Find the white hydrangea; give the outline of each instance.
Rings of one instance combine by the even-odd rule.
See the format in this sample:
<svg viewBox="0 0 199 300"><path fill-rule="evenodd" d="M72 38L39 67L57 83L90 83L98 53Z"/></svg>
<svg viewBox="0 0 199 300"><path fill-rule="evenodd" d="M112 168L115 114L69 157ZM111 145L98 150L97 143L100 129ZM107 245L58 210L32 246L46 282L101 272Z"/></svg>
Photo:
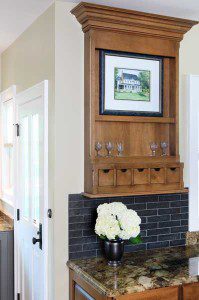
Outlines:
<svg viewBox="0 0 199 300"><path fill-rule="evenodd" d="M119 237L124 240L128 240L128 239L137 237L140 233L140 228L141 220L137 213L133 210L127 208L123 203L118 202L114 202L109 204L106 203L98 206L97 213L98 213L98 217L96 222L95 231L97 235L106 237L107 239L111 240Z"/></svg>
<svg viewBox="0 0 199 300"><path fill-rule="evenodd" d="M97 211L98 215L109 214L116 216L117 215L122 215L123 212L127 211L127 208L123 203L119 202L115 202L108 204L109 203L102 204L98 206Z"/></svg>
<svg viewBox="0 0 199 300"><path fill-rule="evenodd" d="M116 236L119 236L121 230L118 222L116 218L113 216L109 214L104 214L99 216L98 217L96 221L95 230L95 231L97 235L107 237L107 239L111 240L115 239Z"/></svg>
<svg viewBox="0 0 199 300"><path fill-rule="evenodd" d="M135 226L137 227L134 227L130 229L129 228L125 230L121 230L120 235L119 233L119 237L123 240L128 240L133 237L133 238L137 237L140 233L140 226Z"/></svg>

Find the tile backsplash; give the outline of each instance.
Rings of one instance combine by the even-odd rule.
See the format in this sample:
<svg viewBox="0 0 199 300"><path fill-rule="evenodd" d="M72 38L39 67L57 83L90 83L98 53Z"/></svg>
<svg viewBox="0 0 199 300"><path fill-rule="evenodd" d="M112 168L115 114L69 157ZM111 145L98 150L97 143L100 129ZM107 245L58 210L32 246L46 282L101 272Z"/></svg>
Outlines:
<svg viewBox="0 0 199 300"><path fill-rule="evenodd" d="M130 252L138 250L143 250L157 248L163 248L186 244L186 233L188 230L188 193L183 193L181 194L149 195L145 196L140 196L100 198L90 199L85 197L80 194L73 194L69 195L69 258L72 259L96 257L102 255L102 243L99 238L95 235L94 229L96 217L97 217L96 210L98 206L103 203L108 203L117 201L124 203L127 207L135 210L142 219L141 228L141 232L143 243L138 245L133 245L126 243L125 248L125 252Z"/></svg>

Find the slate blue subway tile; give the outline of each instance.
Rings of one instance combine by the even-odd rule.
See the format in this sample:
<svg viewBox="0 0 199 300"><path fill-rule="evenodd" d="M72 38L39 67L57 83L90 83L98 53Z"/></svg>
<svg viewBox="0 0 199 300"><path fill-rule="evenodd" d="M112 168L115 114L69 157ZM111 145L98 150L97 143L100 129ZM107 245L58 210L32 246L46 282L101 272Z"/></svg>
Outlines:
<svg viewBox="0 0 199 300"><path fill-rule="evenodd" d="M174 233L183 232L181 233L186 232L188 231L188 226L186 225L187 226L183 226L175 227L171 228L171 233Z"/></svg>
<svg viewBox="0 0 199 300"><path fill-rule="evenodd" d="M171 227L180 226L181 224L181 222L179 221L169 221L167 222L159 222L158 227L161 228Z"/></svg>
<svg viewBox="0 0 199 300"><path fill-rule="evenodd" d="M76 230L83 229L81 230L85 229L87 230L88 229L93 228L93 226L91 222L83 222L81 223L75 223L69 224L69 230Z"/></svg>
<svg viewBox="0 0 199 300"><path fill-rule="evenodd" d="M158 241L158 236L156 235L152 236L150 236L144 237L142 238L143 242L143 243L156 242Z"/></svg>
<svg viewBox="0 0 199 300"><path fill-rule="evenodd" d="M181 213L188 213L189 211L189 207L188 206L186 207L181 207Z"/></svg>
<svg viewBox="0 0 199 300"><path fill-rule="evenodd" d="M159 242L151 243L147 243L147 249L155 249L169 247L170 244L169 241L165 241L163 242Z"/></svg>
<svg viewBox="0 0 199 300"><path fill-rule="evenodd" d="M95 254L97 254L96 250L92 250L90 251L76 252L70 253L69 257L70 257L71 260L76 259L85 259L94 257L98 256Z"/></svg>
<svg viewBox="0 0 199 300"><path fill-rule="evenodd" d="M97 237L95 236L91 236L93 237L88 237L74 238L70 238L69 241L69 245L75 245L82 244L91 243L95 243L97 239Z"/></svg>
<svg viewBox="0 0 199 300"><path fill-rule="evenodd" d="M144 224L141 224L141 229L143 230L150 229L154 229L158 227L158 223L148 223Z"/></svg>
<svg viewBox="0 0 199 300"><path fill-rule="evenodd" d="M98 243L90 243L88 244L83 244L83 251L97 250L101 249L101 245Z"/></svg>
<svg viewBox="0 0 199 300"><path fill-rule="evenodd" d="M175 214L171 215L171 220L180 220L184 219L187 220L188 218L188 213L183 213L181 214Z"/></svg>
<svg viewBox="0 0 199 300"><path fill-rule="evenodd" d="M142 210L146 210L146 203L139 203L137 204L127 204L127 208L130 209L132 209L136 211Z"/></svg>
<svg viewBox="0 0 199 300"><path fill-rule="evenodd" d="M188 223L188 220L181 220L181 224L182 226L187 225L188 225L189 221Z"/></svg>
<svg viewBox="0 0 199 300"><path fill-rule="evenodd" d="M147 223L151 223L150 222L152 223L157 222L170 221L171 217L170 215L163 215L159 216L155 216L149 217L147 219Z"/></svg>
<svg viewBox="0 0 199 300"><path fill-rule="evenodd" d="M126 253L132 252L135 251L146 250L146 244L140 244L136 245L125 245L124 248Z"/></svg>
<svg viewBox="0 0 199 300"><path fill-rule="evenodd" d="M83 231L83 235L84 237L88 236L92 236L95 235L95 231L94 228L90 228L92 229L84 230Z"/></svg>
<svg viewBox="0 0 199 300"><path fill-rule="evenodd" d="M83 208L84 204L84 202L83 201L75 200L73 201L69 201L69 209L79 208Z"/></svg>
<svg viewBox="0 0 199 300"><path fill-rule="evenodd" d="M82 237L83 233L82 230L69 230L69 238L78 237Z"/></svg>
<svg viewBox="0 0 199 300"><path fill-rule="evenodd" d="M164 201L160 202L155 202L147 203L147 209L151 209L155 208L159 209L160 208L169 208L170 203L165 201L163 202Z"/></svg>
<svg viewBox="0 0 199 300"><path fill-rule="evenodd" d="M181 200L179 201L170 202L170 206L173 207L177 207L188 206L188 200L182 200L184 201Z"/></svg>
<svg viewBox="0 0 199 300"><path fill-rule="evenodd" d="M84 221L84 216L70 216L69 214L69 224L75 223L74 224L85 222Z"/></svg>
<svg viewBox="0 0 199 300"><path fill-rule="evenodd" d="M182 246L186 244L186 239L179 239L181 240L176 240L170 241L170 245L171 247L176 246Z"/></svg>
<svg viewBox="0 0 199 300"><path fill-rule="evenodd" d="M147 216L145 217L150 216L156 216L157 214L157 209L152 209L154 210L143 210L139 211L138 215L141 216Z"/></svg>
<svg viewBox="0 0 199 300"><path fill-rule="evenodd" d="M158 241L168 241L175 240L179 240L181 237L179 233L174 233L176 234L171 234L159 235L158 237Z"/></svg>
<svg viewBox="0 0 199 300"><path fill-rule="evenodd" d="M181 209L177 207L178 208L174 208L162 209L158 209L158 215L169 215L176 214L181 212Z"/></svg>
<svg viewBox="0 0 199 300"><path fill-rule="evenodd" d="M159 229L153 229L147 230L147 236L157 235L164 234L169 234L171 233L171 229L169 228L163 228Z"/></svg>
<svg viewBox="0 0 199 300"><path fill-rule="evenodd" d="M83 246L84 245L70 245L69 247L69 251L70 253L77 252L82 252Z"/></svg>
<svg viewBox="0 0 199 300"><path fill-rule="evenodd" d="M145 203L150 201L153 202L158 202L158 196L156 195L149 195L145 196L136 196L135 199L135 203Z"/></svg>
<svg viewBox="0 0 199 300"><path fill-rule="evenodd" d="M165 195L160 195L159 197L159 201L176 201L181 199L181 195L179 194L169 194Z"/></svg>
<svg viewBox="0 0 199 300"><path fill-rule="evenodd" d="M189 194L187 193L182 193L181 196L181 200L185 200L189 199Z"/></svg>

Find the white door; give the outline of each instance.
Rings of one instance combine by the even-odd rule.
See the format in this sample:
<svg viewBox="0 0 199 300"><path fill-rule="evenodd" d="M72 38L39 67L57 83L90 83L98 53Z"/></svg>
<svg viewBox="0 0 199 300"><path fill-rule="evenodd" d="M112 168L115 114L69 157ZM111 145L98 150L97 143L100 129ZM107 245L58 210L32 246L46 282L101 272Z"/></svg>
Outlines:
<svg viewBox="0 0 199 300"><path fill-rule="evenodd" d="M48 272L48 222L47 218L48 200L47 172L46 172L48 157L46 146L47 142L46 127L47 121L46 104L48 88L47 87L47 81L45 81L17 95L16 102L17 126L16 130L18 134L17 141L17 183L16 187L18 214L19 221L17 223L17 251L18 255L17 259L18 263L17 270L17 280L18 290L21 300L48 300L48 280L47 276Z"/></svg>

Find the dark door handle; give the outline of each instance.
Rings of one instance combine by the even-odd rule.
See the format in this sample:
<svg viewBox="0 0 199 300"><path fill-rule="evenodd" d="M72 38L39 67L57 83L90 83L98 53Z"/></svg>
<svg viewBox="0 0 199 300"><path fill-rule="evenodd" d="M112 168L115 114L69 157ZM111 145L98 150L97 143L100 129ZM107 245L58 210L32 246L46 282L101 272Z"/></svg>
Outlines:
<svg viewBox="0 0 199 300"><path fill-rule="evenodd" d="M37 238L33 237L32 240L33 245L36 245L34 244L39 243L39 247L42 251L42 225L40 222L39 227L39 231L37 233L39 237L40 238Z"/></svg>

